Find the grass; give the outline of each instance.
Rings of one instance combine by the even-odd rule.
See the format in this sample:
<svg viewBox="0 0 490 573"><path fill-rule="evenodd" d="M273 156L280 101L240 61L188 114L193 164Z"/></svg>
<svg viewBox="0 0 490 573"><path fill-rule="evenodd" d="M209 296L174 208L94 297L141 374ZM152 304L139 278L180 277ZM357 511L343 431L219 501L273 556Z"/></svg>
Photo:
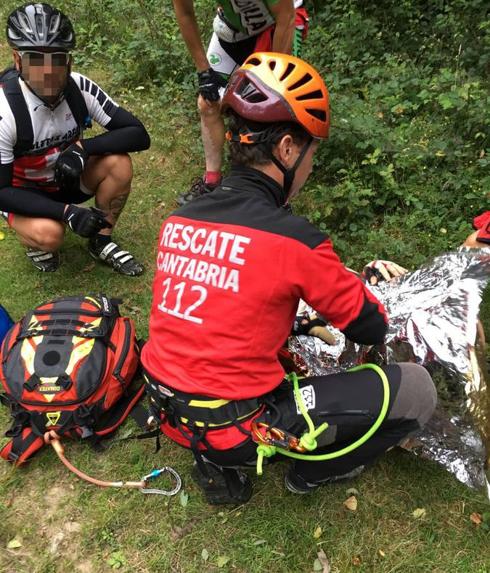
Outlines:
<svg viewBox="0 0 490 573"><path fill-rule="evenodd" d="M296 497L283 490L283 463L266 470L264 478L254 478L254 496L247 505L230 510L210 507L190 480L191 455L164 439L163 448L155 455L153 441L116 442L103 454L95 453L83 444L66 443L68 457L80 468L107 479L137 479L154 467L173 465L184 477L184 495L171 499L128 491L102 490L79 481L59 463L53 451L45 450L22 470L0 463L0 571L7 573L100 573L116 570L130 573L203 572L228 571L253 573L312 572L318 552L323 549L334 573L490 573L489 531L472 523L470 514L488 512L488 504L480 493L467 489L437 465L400 451L390 452L380 463L349 485L332 485L306 497ZM135 174L134 189L115 233L123 245L128 245L147 266L147 273L137 280L121 277L90 259L82 239L69 233L63 251L63 264L56 274L43 276L32 269L14 235L2 226L5 237L0 243L1 274L0 281L1 300L17 320L30 307L55 296L91 291L102 291L124 299L123 311L134 318L140 336L146 336L150 305L152 272L157 236L162 219L170 212L175 197L200 170L201 152L192 101L168 114L159 101L158 93L145 90L115 93L116 99L136 112L149 126L153 142L151 150L134 156ZM343 506L350 486L358 490L359 507L354 513ZM8 412L0 410L0 428L8 427ZM412 514L418 507L426 510L425 516L417 519ZM106 84L104 75L92 70L90 75ZM8 550L7 544L16 538L22 546ZM137 431L130 420L126 426ZM7 62L7 51L0 52Z"/></svg>

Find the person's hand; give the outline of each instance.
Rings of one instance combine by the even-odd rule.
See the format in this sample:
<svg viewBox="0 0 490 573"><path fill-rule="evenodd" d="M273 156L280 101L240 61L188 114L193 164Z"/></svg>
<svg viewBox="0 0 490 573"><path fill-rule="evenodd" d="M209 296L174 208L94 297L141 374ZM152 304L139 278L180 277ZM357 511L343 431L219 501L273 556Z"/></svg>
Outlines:
<svg viewBox="0 0 490 573"><path fill-rule="evenodd" d="M402 276L408 272L408 270L394 262L385 260L373 260L364 267L362 275L365 280L371 285L375 285L382 281L389 281L394 278Z"/></svg>
<svg viewBox="0 0 490 573"><path fill-rule="evenodd" d="M105 228L110 228L113 226L106 220L104 212L93 207L87 209L70 204L65 210L63 221L68 224L68 225L73 232L83 237L89 238L94 236L100 231Z"/></svg>
<svg viewBox="0 0 490 573"><path fill-rule="evenodd" d="M198 90L200 95L206 100L210 102L215 102L219 101L220 97L219 89L222 87L226 87L227 83L225 79L211 68L204 71L198 72Z"/></svg>
<svg viewBox="0 0 490 573"><path fill-rule="evenodd" d="M87 152L80 146L74 143L61 152L56 162L54 170L55 180L59 187L64 190L71 191L77 191L80 187L80 177L85 167L88 156Z"/></svg>
<svg viewBox="0 0 490 573"><path fill-rule="evenodd" d="M303 335L316 336L331 346L336 344L336 340L332 333L326 328L326 322L315 313L310 314L306 313L296 316L293 327L292 332L293 335Z"/></svg>

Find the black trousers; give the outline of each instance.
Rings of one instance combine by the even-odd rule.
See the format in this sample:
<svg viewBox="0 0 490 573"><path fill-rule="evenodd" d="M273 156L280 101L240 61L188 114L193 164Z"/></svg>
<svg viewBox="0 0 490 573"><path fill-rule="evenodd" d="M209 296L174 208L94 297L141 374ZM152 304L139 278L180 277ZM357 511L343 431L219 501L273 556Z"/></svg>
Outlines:
<svg viewBox="0 0 490 573"><path fill-rule="evenodd" d="M410 363L383 366L389 383L390 391L389 407L383 422L373 436L355 450L338 458L322 461L293 460L294 472L310 483L318 483L330 477L343 475L358 467L370 464L387 450L418 430L426 423L434 411L436 403L436 391L429 374L423 367ZM356 372L345 372L324 376L300 379L300 389L309 413L316 427L326 421L329 425L328 429L317 438L318 446L312 454L316 455L341 449L357 440L371 428L380 413L384 395L382 383L378 374L372 370L363 370ZM307 429L307 424L296 403L291 382L285 382L268 397L272 405L263 415L263 420L300 437ZM224 451L208 450L204 455L212 462L222 466L253 465L256 460L256 444L250 440L236 448ZM273 461L290 459L277 453Z"/></svg>

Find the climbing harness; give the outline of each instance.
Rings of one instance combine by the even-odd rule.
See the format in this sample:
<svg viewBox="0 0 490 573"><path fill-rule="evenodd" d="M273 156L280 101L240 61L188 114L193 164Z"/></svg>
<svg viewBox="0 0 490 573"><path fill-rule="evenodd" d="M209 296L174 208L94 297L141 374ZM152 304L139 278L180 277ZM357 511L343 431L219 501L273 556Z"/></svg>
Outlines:
<svg viewBox="0 0 490 573"><path fill-rule="evenodd" d="M352 372L367 369L373 370L380 376L384 393L382 406L378 417L368 431L351 444L333 452L315 455L307 452L313 452L317 447L316 438L328 428L328 422L323 423L316 429L308 413L299 388L298 377L296 373L291 373L287 377L293 384L293 391L299 408L308 426L308 430L299 438L285 431L261 422L253 422L251 430L253 440L258 443L257 448L257 475L263 475L263 459L271 457L278 453L291 458L308 461L323 461L338 458L351 452L365 443L378 429L385 419L389 407L390 393L389 383L385 373L377 364L363 364L348 370Z"/></svg>
<svg viewBox="0 0 490 573"><path fill-rule="evenodd" d="M61 444L60 437L54 430L44 433L44 442L52 446L58 457L67 468L80 478L90 483L103 487L128 488L138 489L145 494L155 494L167 496L174 496L180 491L182 484L181 477L173 468L166 466L160 469L153 470L138 481L106 481L97 479L90 476L78 469L70 462L65 458L63 445ZM175 482L175 486L171 489L166 489L148 488L149 482L165 475L163 474L169 474Z"/></svg>

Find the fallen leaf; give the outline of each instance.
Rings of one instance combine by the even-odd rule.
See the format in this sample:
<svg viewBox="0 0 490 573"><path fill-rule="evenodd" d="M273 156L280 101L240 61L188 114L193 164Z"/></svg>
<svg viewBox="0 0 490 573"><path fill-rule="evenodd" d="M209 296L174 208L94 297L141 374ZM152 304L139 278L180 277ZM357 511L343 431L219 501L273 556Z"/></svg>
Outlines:
<svg viewBox="0 0 490 573"><path fill-rule="evenodd" d="M70 533L75 533L80 532L82 527L80 522L70 521L66 523L65 522L64 529Z"/></svg>
<svg viewBox="0 0 490 573"><path fill-rule="evenodd" d="M52 555L56 555L58 552L59 548L65 537L64 533L60 531L55 535L51 538L51 542L50 544L49 551Z"/></svg>
<svg viewBox="0 0 490 573"><path fill-rule="evenodd" d="M218 568L222 568L230 561L230 557L226 556L219 556L217 560L217 566Z"/></svg>
<svg viewBox="0 0 490 573"><path fill-rule="evenodd" d="M357 498L353 495L352 495L346 499L343 503L343 504L348 510L353 511L353 512L357 510L357 507L358 503Z"/></svg>
<svg viewBox="0 0 490 573"><path fill-rule="evenodd" d="M188 504L189 494L187 494L183 489L180 494L180 502L181 506L185 508Z"/></svg>
<svg viewBox="0 0 490 573"><path fill-rule="evenodd" d="M475 512L470 515L470 520L477 526L481 525L481 524L483 520L481 514Z"/></svg>
<svg viewBox="0 0 490 573"><path fill-rule="evenodd" d="M207 549L203 548L201 554L201 556L202 560L206 562L208 560L209 556L209 551L208 553Z"/></svg>
<svg viewBox="0 0 490 573"><path fill-rule="evenodd" d="M315 560L315 562L319 562L322 568L318 570L324 573L330 573L331 569L330 566L329 561L323 549L320 549L317 554L317 560Z"/></svg>
<svg viewBox="0 0 490 573"><path fill-rule="evenodd" d="M15 538L8 542L7 547L9 549L16 549L22 547L22 543L20 539L16 537Z"/></svg>
<svg viewBox="0 0 490 573"><path fill-rule="evenodd" d="M320 537L322 534L322 529L319 525L315 530L313 536L316 539L320 538Z"/></svg>
<svg viewBox="0 0 490 573"><path fill-rule="evenodd" d="M323 567L319 559L317 559L319 558L315 559L313 566L313 571L316 572L322 572L323 568Z"/></svg>
<svg viewBox="0 0 490 573"><path fill-rule="evenodd" d="M425 517L426 515L426 509L424 508L417 508L412 512L412 516L416 519L420 519Z"/></svg>
<svg viewBox="0 0 490 573"><path fill-rule="evenodd" d="M350 488L346 490L346 495L349 496L359 496L359 491L355 488Z"/></svg>
<svg viewBox="0 0 490 573"><path fill-rule="evenodd" d="M0 231L0 241L5 239L5 233L2 231Z"/></svg>
<svg viewBox="0 0 490 573"><path fill-rule="evenodd" d="M267 540L263 539L258 539L252 543L256 546L266 543L267 543Z"/></svg>
<svg viewBox="0 0 490 573"><path fill-rule="evenodd" d="M361 561L360 557L356 556L352 558L352 564L356 566L360 566L361 565Z"/></svg>
<svg viewBox="0 0 490 573"><path fill-rule="evenodd" d="M378 551L379 555L383 558L386 556L385 552L383 550L379 549Z"/></svg>

